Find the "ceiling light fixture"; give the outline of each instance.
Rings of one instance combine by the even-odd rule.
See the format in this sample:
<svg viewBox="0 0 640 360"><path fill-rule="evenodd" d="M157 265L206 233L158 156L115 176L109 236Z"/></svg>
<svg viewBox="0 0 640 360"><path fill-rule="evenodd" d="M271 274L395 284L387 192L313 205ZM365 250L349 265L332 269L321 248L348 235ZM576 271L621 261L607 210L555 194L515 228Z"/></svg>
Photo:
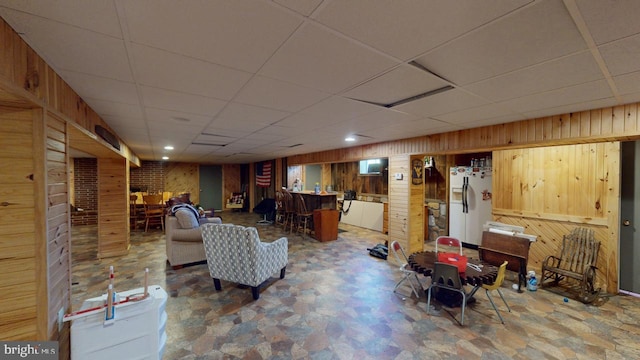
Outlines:
<svg viewBox="0 0 640 360"><path fill-rule="evenodd" d="M345 139L345 141L350 142L352 142L356 140L355 137L351 136L347 136Z"/></svg>
<svg viewBox="0 0 640 360"><path fill-rule="evenodd" d="M164 149L167 150L174 150L174 147L169 145L167 146L165 146Z"/></svg>
<svg viewBox="0 0 640 360"><path fill-rule="evenodd" d="M163 156L162 159L165 160L169 160L169 157L167 156Z"/></svg>

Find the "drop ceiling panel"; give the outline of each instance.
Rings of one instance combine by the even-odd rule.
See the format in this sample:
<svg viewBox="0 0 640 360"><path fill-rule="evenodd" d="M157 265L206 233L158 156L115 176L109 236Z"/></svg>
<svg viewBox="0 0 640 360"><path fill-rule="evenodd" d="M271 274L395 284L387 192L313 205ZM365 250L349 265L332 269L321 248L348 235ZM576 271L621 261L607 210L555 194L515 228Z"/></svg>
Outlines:
<svg viewBox="0 0 640 360"><path fill-rule="evenodd" d="M418 59L417 62L444 78L458 85L465 85L555 58L586 49L586 45L569 14L561 1L540 1L526 7L526 11L517 11L453 41Z"/></svg>
<svg viewBox="0 0 640 360"><path fill-rule="evenodd" d="M288 8L296 12L305 16L309 16L322 2L324 0L274 0L275 3L279 4Z"/></svg>
<svg viewBox="0 0 640 360"><path fill-rule="evenodd" d="M143 119L142 109L137 105L102 100L100 99L84 98L88 105L102 117L118 117L134 119Z"/></svg>
<svg viewBox="0 0 640 360"><path fill-rule="evenodd" d="M609 87L605 79L596 81L542 93L534 94L515 99L510 100L500 103L506 106L517 109L522 113L526 113L547 108L555 108L567 105L573 105L579 108L583 108L579 104L601 99L610 98L613 96Z"/></svg>
<svg viewBox="0 0 640 360"><path fill-rule="evenodd" d="M467 124L471 122L476 121L500 117L509 117L514 120L517 119L522 119L525 117L521 114L515 113L511 109L504 105L489 104L487 105L477 107L440 115L435 116L432 118L455 125L463 124Z"/></svg>
<svg viewBox="0 0 640 360"><path fill-rule="evenodd" d="M193 94L225 100L230 100L249 79L251 74L188 57L152 48L133 44L131 47L133 55L133 60L138 84L164 89Z"/></svg>
<svg viewBox="0 0 640 360"><path fill-rule="evenodd" d="M414 66L408 65L403 65L358 86L340 95L350 98L380 104L388 104L446 86L448 83L437 77L429 73Z"/></svg>
<svg viewBox="0 0 640 360"><path fill-rule="evenodd" d="M122 37L115 7L113 1L84 1L68 0L46 1L3 0L2 6L38 16L39 17L53 20L57 22L71 25L80 28L89 30L118 38ZM5 10L0 8L0 15L5 17Z"/></svg>
<svg viewBox="0 0 640 360"><path fill-rule="evenodd" d="M507 0L487 1L389 1L350 0L350 1L332 1L314 16L318 21L347 35L403 60L409 60L416 56L505 14L531 1L529 0L511 1Z"/></svg>
<svg viewBox="0 0 640 360"><path fill-rule="evenodd" d="M398 64L398 63L367 48L319 27L319 26L307 23L288 40L269 60L260 71L262 75L300 85L314 88L334 94L372 77Z"/></svg>
<svg viewBox="0 0 640 360"><path fill-rule="evenodd" d="M370 114L346 121L343 121L332 125L326 128L326 130L341 136L343 138L351 134L358 134L364 131L370 130L374 130L394 124L396 126L401 127L418 118L414 115L388 109L384 109Z"/></svg>
<svg viewBox="0 0 640 360"><path fill-rule="evenodd" d="M480 106L488 103L488 101L462 90L454 88L453 89L394 107L393 109L404 112L416 115L419 117L425 117L442 114L443 113L457 111L462 109Z"/></svg>
<svg viewBox="0 0 640 360"><path fill-rule="evenodd" d="M281 111L262 107L236 103L233 102L228 104L223 111L219 114L217 123L229 123L226 125L235 125L235 123L248 122L259 124L270 125L290 115L290 112Z"/></svg>
<svg viewBox="0 0 640 360"><path fill-rule="evenodd" d="M614 77L614 79L618 92L622 95L632 94L640 91L638 84L640 84L640 71Z"/></svg>
<svg viewBox="0 0 640 360"><path fill-rule="evenodd" d="M217 114L228 102L220 100L214 98L163 89L144 86L140 86L140 90L145 107L183 112L187 114L198 114L210 116L211 118Z"/></svg>
<svg viewBox="0 0 640 360"><path fill-rule="evenodd" d="M605 107L615 106L617 102L615 98L611 97L612 98L607 98L599 99L591 101L586 101L576 104L565 105L557 107L550 107L526 113L527 118L536 118L576 112L593 109L597 109Z"/></svg>
<svg viewBox="0 0 640 360"><path fill-rule="evenodd" d="M380 107L378 106L337 96L332 96L332 97L325 99L320 102L309 107L298 113L299 115L309 119L309 121L317 121L321 124L335 123L336 122L343 121L379 111ZM283 124L287 122L284 120Z"/></svg>
<svg viewBox="0 0 640 360"><path fill-rule="evenodd" d="M132 42L142 44L233 68L254 72L258 70L263 64L303 21L299 18L267 2L225 1L200 1L196 7L183 4L178 6L172 1L163 2L153 1L129 1L123 2L126 11L128 28ZM189 34L189 39L185 39L185 34ZM142 17L146 21L139 21Z"/></svg>
<svg viewBox="0 0 640 360"><path fill-rule="evenodd" d="M139 100L135 84L128 82L101 77L70 71L63 70L58 73L63 79L70 86L78 93L82 93L86 98L90 98L135 105L139 105Z"/></svg>
<svg viewBox="0 0 640 360"><path fill-rule="evenodd" d="M640 33L640 23L638 20L638 14L640 14L640 2L636 0L598 0L596 1L576 1L576 4L588 26L589 31L596 44L602 44L636 34Z"/></svg>
<svg viewBox="0 0 640 360"><path fill-rule="evenodd" d="M329 94L315 89L296 85L282 81L276 80L261 76L255 76L239 93L234 100L236 102L290 112L295 112L307 107L329 96Z"/></svg>
<svg viewBox="0 0 640 360"><path fill-rule="evenodd" d="M539 64L466 86L467 90L493 101L501 101L534 93L542 92L596 80L604 78L590 51L584 51L576 54Z"/></svg>
<svg viewBox="0 0 640 360"><path fill-rule="evenodd" d="M640 34L604 45L599 47L599 50L608 68L611 75L615 76L633 72L640 70Z"/></svg>
<svg viewBox="0 0 640 360"><path fill-rule="evenodd" d="M56 70L66 70L89 74L122 81L132 82L133 78L128 66L127 53L122 39L116 38L38 17L7 10L6 13L0 13L25 39L39 54L44 54L43 59Z"/></svg>

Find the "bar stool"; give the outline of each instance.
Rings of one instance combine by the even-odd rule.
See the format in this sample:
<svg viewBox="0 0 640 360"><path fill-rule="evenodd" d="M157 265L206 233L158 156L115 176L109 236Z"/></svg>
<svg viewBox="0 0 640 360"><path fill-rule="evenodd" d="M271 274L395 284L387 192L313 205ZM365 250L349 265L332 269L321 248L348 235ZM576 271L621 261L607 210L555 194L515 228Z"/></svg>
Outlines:
<svg viewBox="0 0 640 360"><path fill-rule="evenodd" d="M309 232L311 232L313 228L312 226L313 218L313 212L307 210L306 204L301 194L296 193L294 196L296 215L297 224L296 229L296 233L302 229L303 237L306 236L307 230L307 226L309 226Z"/></svg>

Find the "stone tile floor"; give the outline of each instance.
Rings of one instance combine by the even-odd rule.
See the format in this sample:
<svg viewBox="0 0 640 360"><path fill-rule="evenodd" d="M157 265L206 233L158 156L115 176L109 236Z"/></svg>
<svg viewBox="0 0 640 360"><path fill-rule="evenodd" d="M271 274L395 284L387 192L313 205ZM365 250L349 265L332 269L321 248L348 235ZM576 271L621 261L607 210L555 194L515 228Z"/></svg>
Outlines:
<svg viewBox="0 0 640 360"><path fill-rule="evenodd" d="M509 273L502 290L513 311L509 314L496 293L494 297L506 322L502 326L483 291L476 293L477 301L466 308L465 325L461 326L441 307L426 315L426 297L423 293L419 298L394 294L392 290L400 277L396 264L369 256L366 248L385 241L388 237L378 232L342 224L338 241L319 242L311 238L288 234L273 225L257 225L262 241L269 241L281 236L289 237L289 262L285 279L280 280L277 273L262 286L260 299L253 302L250 289L222 281L223 291L216 292L205 263L174 270L166 263L164 237L160 229L147 232L131 231L131 252L123 257L96 259L96 226L72 227L72 296L73 310L79 309L83 300L105 293L107 287L109 266L114 265L116 290L122 291L142 286L145 267L150 269L150 283L162 286L169 295L166 308L168 315L167 333L168 337L163 359L582 359L640 359L640 299L629 296L604 295L597 306L583 304L575 300L563 301L563 296L546 290L518 293L511 286L516 274ZM252 226L261 218L256 214L223 212L223 222ZM454 315L459 316L459 309L449 309ZM465 249L470 257L478 254ZM400 288L409 295L410 288Z"/></svg>

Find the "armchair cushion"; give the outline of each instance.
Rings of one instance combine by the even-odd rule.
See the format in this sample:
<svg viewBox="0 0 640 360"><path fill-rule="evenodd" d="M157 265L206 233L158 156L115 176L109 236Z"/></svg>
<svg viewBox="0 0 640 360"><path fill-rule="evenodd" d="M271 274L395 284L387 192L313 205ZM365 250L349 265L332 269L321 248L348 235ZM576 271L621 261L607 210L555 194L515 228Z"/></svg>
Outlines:
<svg viewBox="0 0 640 360"><path fill-rule="evenodd" d="M288 240L285 236L270 243L261 241L257 229L253 227L245 227L232 224L205 224L201 226L207 263L211 277L216 281L223 280L250 286L256 288L280 269L282 279L288 260Z"/></svg>
<svg viewBox="0 0 640 360"><path fill-rule="evenodd" d="M199 227L198 219L191 212L187 210L182 209L175 212L175 217L177 218L179 227L182 229L193 229Z"/></svg>

